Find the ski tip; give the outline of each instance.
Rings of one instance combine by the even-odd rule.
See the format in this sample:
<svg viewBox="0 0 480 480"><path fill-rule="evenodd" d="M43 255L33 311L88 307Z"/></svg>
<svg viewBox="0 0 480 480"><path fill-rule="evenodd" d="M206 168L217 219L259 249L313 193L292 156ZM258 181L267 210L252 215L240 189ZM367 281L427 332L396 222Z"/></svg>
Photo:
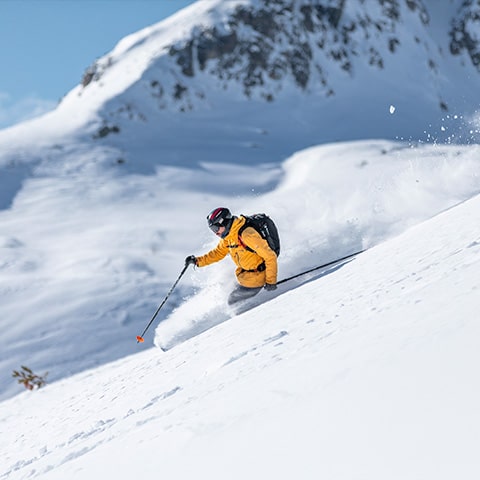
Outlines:
<svg viewBox="0 0 480 480"><path fill-rule="evenodd" d="M140 336L137 336L136 339L137 339L137 343L142 343L144 342L144 338Z"/></svg>

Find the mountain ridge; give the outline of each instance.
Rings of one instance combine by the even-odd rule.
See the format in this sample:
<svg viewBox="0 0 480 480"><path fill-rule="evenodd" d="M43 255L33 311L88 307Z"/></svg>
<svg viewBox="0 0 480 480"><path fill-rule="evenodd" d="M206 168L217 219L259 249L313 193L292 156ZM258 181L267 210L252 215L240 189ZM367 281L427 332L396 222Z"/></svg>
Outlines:
<svg viewBox="0 0 480 480"><path fill-rule="evenodd" d="M339 70L353 78L358 67L357 56L374 70L383 70L395 54L405 48L407 41L411 50L419 49L425 66L433 79L442 73L442 58L463 56L463 65L467 73L480 75L479 54L479 41L471 32L478 27L480 7L475 7L472 2L459 3L458 13L450 20L450 30L443 32L442 42L431 38L429 10L421 0L360 3L343 0L327 2L327 6L306 1L278 0L257 1L253 2L228 2L229 10L212 24L203 24L201 18L193 25L187 37L180 40L168 42L162 47L163 52L152 63L152 70L156 69L155 63L169 57L168 68L161 68L157 78L145 78L152 97L159 98L158 108L164 108L173 100L178 111L190 110L208 95L200 86L189 84L188 80L206 74L212 78L218 90L231 88L230 83L239 83L244 97L254 97L273 102L282 88L282 80L289 76L297 88L304 91L317 92L326 97L334 95L336 87L330 82L331 70ZM93 81L100 81L112 58L108 56L88 70L82 81L84 89ZM440 89L437 93L439 109L448 112L449 106ZM170 85L160 77L166 75L169 69L176 80ZM196 15L196 10L191 7L184 14ZM207 2L211 9L218 8L218 3ZM413 68L418 69L419 65L414 63ZM470 60L471 70L465 56Z"/></svg>
<svg viewBox="0 0 480 480"><path fill-rule="evenodd" d="M418 0L382 0L374 1L330 0L324 3L301 0L200 0L169 18L122 39L113 50L93 63L86 71L79 85L66 95L56 110L40 118L9 129L8 150L24 149L23 132L27 129L38 131L37 145L53 146L63 142L64 137L117 150L115 156L134 166L143 156L142 144L162 152L162 159L149 158L148 162L173 164L189 162L192 149L211 151L210 159L221 162L222 156L215 152L219 139L231 148L231 161L280 161L300 149L321 143L376 138L435 143L476 143L479 139L480 124L476 94L480 85L479 44L480 6L472 1L450 0L448 8L438 9L434 2ZM0 150L7 147L0 130ZM182 132L182 142L177 142L178 126Z"/></svg>

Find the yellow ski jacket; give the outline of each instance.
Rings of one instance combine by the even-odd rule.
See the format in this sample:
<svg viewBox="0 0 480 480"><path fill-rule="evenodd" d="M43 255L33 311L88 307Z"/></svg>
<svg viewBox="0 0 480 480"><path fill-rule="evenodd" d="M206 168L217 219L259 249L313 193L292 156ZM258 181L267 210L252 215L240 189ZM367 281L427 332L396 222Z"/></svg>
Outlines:
<svg viewBox="0 0 480 480"><path fill-rule="evenodd" d="M197 266L202 267L220 261L229 253L237 267L235 272L239 283L243 286L250 288L261 287L266 283L272 284L276 284L277 280L277 257L274 251L269 247L268 243L254 228L250 227L245 228L242 233L240 238L238 233L240 229L245 223L246 220L244 216L234 217L231 228L227 236L221 239L216 247L204 255L196 257ZM248 247L254 251L249 251L246 247Z"/></svg>

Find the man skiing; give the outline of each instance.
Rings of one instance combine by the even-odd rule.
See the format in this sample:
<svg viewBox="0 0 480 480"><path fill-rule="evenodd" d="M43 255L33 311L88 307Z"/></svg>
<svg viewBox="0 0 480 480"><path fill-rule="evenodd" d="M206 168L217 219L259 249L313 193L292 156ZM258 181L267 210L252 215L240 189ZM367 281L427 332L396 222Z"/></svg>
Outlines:
<svg viewBox="0 0 480 480"><path fill-rule="evenodd" d="M186 265L193 264L200 268L222 260L229 253L237 267L235 272L239 285L232 291L228 299L228 304L233 304L241 300L253 297L263 288L267 290L275 290L277 281L277 255L260 233L251 226L242 229L248 220L245 216L233 216L228 208L220 207L213 210L207 217L208 227L221 239L216 247L206 254L197 257L193 255L188 256L185 260Z"/></svg>

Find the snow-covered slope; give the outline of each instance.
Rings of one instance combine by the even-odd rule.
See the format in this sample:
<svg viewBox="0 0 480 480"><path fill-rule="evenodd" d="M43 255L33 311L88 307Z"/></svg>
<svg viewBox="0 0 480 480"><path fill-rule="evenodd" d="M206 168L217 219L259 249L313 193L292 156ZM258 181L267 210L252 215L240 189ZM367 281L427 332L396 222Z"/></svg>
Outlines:
<svg viewBox="0 0 480 480"><path fill-rule="evenodd" d="M216 240L205 225L205 215L217 205L227 205L236 213L268 212L277 222L283 240L278 274L285 277L359 249L377 244L413 225L480 192L480 178L478 174L478 147L423 147L415 149L407 145L384 142L359 142L322 146L300 152L283 164L251 167L204 164L202 169L164 168L149 176L116 174L109 165L102 166L94 152L85 152L83 156L72 156L42 167L42 174L26 182L8 210L0 211L0 307L3 331L0 337L1 396L5 398L21 390L11 377L11 372L22 364L41 372L48 370L51 381L138 351L135 340L178 275L188 254L199 254L214 245ZM228 259L220 265L188 272L157 319L165 320L174 307L184 304L166 323L177 328L197 319L199 304L207 311L224 300L233 283L232 265ZM155 324L146 337L147 345L152 343ZM184 300L195 292L192 303Z"/></svg>
<svg viewBox="0 0 480 480"><path fill-rule="evenodd" d="M410 226L479 193L478 147L451 145L476 139L476 127L468 125L468 135L459 139L457 126L466 126L478 103L477 3L450 1L441 12L434 2L329 1L328 5L288 0L204 0L166 20L123 39L112 52L97 61L78 87L68 93L55 112L0 132L0 315L3 331L0 341L0 399L18 392L10 373L24 363L37 371L49 370L52 381L137 351L133 341L179 273L186 255L209 249L213 241L204 224L205 214L217 205L227 205L237 212L267 211L276 219L282 233L281 275L287 275L363 247L377 244ZM197 304L205 301L218 284L231 285L231 272L227 262L215 269L188 273L158 319L178 326L180 313L195 310L195 304L183 300L196 291ZM411 142L366 141L316 147L319 141L371 137L414 137ZM441 135L449 145L438 146ZM421 139L433 145L423 148Z"/></svg>
<svg viewBox="0 0 480 480"><path fill-rule="evenodd" d="M478 456L480 384L477 376L479 324L480 212L480 196L476 197L437 216L368 251L336 271L262 305L164 353L154 348L33 392L28 392L0 404L0 478L7 480L30 478L46 479L156 478L191 479L291 478L344 480L361 479L382 480L476 478L480 475Z"/></svg>

